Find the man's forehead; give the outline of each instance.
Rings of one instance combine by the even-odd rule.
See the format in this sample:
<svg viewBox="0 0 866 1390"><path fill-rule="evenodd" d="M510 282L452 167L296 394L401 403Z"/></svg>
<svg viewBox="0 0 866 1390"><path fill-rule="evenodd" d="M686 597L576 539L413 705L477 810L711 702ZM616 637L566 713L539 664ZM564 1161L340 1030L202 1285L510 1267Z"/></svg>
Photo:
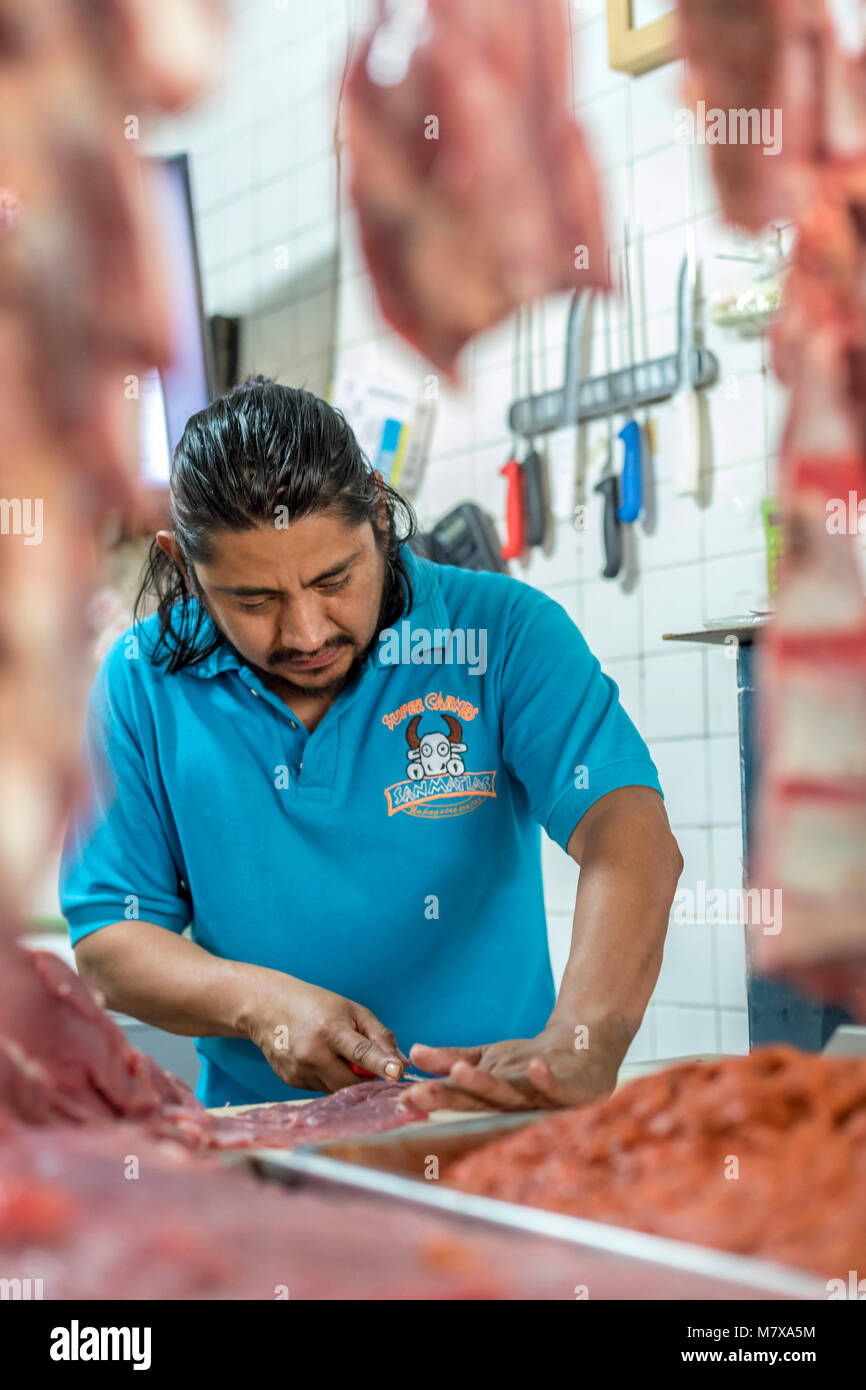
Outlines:
<svg viewBox="0 0 866 1390"><path fill-rule="evenodd" d="M333 532L320 530L317 536L301 536L267 526L243 532L222 533L213 538L211 559L197 567L211 590L236 593L243 588L252 592L278 592L297 587L308 587L352 567L364 556L368 548L359 530L348 531L341 527Z"/></svg>

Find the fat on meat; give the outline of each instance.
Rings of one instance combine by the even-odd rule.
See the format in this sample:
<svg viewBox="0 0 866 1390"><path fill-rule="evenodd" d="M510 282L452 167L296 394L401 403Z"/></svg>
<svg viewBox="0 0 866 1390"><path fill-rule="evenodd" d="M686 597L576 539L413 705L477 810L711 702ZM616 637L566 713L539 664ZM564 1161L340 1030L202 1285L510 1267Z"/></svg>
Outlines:
<svg viewBox="0 0 866 1390"><path fill-rule="evenodd" d="M351 162L350 192L356 209L362 244L382 312L393 328L452 380L457 380L457 357L471 337L489 328L529 298L555 291L608 285L600 194L594 165L585 140L569 111L567 73L570 50L561 0L437 0L401 8L380 0L376 21L351 64L346 81L346 142Z"/></svg>

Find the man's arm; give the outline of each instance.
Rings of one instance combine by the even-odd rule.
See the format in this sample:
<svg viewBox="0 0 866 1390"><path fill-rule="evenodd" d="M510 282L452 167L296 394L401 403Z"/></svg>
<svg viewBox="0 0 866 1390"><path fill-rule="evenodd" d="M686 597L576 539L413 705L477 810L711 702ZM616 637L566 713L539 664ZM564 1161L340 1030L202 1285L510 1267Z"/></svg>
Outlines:
<svg viewBox="0 0 866 1390"><path fill-rule="evenodd" d="M178 1034L248 1039L258 1046L275 1072L290 1086L311 1090L331 1091L358 1081L348 1063L353 1062L378 1076L398 1078L406 1062L393 1036L369 1010L341 996L275 970L216 957L185 937L147 921L126 921L109 924L82 938L75 946L76 961L83 977L102 992L109 1007Z"/></svg>
<svg viewBox="0 0 866 1390"><path fill-rule="evenodd" d="M190 1036L249 1037L245 1021L258 968L216 957L185 937L147 921L125 921L110 924L80 939L74 947L77 966L83 978L101 992L108 1007L170 1032Z"/></svg>
<svg viewBox="0 0 866 1390"><path fill-rule="evenodd" d="M432 1048L420 1045L411 1048L411 1061L421 1069L449 1076L447 1080L419 1083L410 1094L411 1101L424 1109L437 1106L523 1108L529 1105L577 1105L612 1092L621 1063L639 1027L659 973L668 919L683 861L659 793L648 787L621 787L606 794L588 809L568 840L568 853L581 867L573 923L572 945L556 1004L546 1029L534 1039L510 1040L476 1048Z"/></svg>
<svg viewBox="0 0 866 1390"><path fill-rule="evenodd" d="M650 787L625 787L610 792L588 810L568 841L567 852L581 867L573 921L572 945L550 1023L574 1028L585 1025L600 1032L611 1052L621 1051L620 1062L640 1026L660 970L670 910L683 865L682 855L670 828L662 797Z"/></svg>

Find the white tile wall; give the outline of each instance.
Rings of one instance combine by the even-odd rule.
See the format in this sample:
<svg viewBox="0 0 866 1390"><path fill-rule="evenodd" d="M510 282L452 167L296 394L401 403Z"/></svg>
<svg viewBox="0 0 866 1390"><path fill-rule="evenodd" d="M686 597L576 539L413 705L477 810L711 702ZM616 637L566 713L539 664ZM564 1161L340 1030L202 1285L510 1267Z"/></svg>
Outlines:
<svg viewBox="0 0 866 1390"><path fill-rule="evenodd" d="M665 644L661 634L767 605L760 502L771 482L786 397L770 376L762 343L737 341L705 322L705 341L721 358L721 382L705 394L709 505L675 497L671 480L674 442L669 405L650 411L658 447L648 466L653 503L632 536L633 573L628 584L600 579L600 516L593 510L588 531L579 535L563 520L554 530L554 548L513 571L563 602L610 673L660 768L669 813L687 862L682 885L738 886L741 872L735 663L720 650ZM348 207L335 219L337 182L333 143L336 92L347 43L346 11L355 29L369 11L369 0L321 0L313 7L285 0L234 0L235 27L226 86L196 113L160 128L153 149L190 151L208 310L244 314L244 365L326 393L338 355L367 370L419 378L425 365L388 332L378 313ZM682 103L682 66L677 62L633 80L609 70L604 5L589 1L573 8L575 111L594 142L614 248L622 246L625 215L632 228L637 351L652 356L675 349L675 278L693 223L705 299L739 272L716 254L742 251L743 241L722 224L704 149L682 147L675 138L675 113ZM510 446L504 414L512 394L513 322L485 333L466 353L464 391L443 391L431 465L417 509L427 525L456 501L473 496L502 524L505 488L498 471ZM742 931L734 926L674 926L656 993L630 1059L747 1048ZM544 868L554 967L560 972L567 954L577 871L556 846L545 843ZM535 382L560 382L568 296L551 297L537 322ZM614 304L610 316L614 365L627 360L626 306ZM601 469L601 455L589 453L605 426L581 431L589 496ZM604 370L605 314L596 311L590 334L591 370ZM277 267L276 248L285 248L289 268ZM335 325L332 292L340 294Z"/></svg>

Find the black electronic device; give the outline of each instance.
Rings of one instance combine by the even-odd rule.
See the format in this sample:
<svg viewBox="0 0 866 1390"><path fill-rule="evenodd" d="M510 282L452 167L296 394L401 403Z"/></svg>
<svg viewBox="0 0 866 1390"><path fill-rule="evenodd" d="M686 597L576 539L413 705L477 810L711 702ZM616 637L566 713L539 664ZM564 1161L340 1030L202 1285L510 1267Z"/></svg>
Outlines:
<svg viewBox="0 0 866 1390"><path fill-rule="evenodd" d="M410 547L417 553L436 562L449 564L469 570L508 573L508 567L501 554L501 542L492 521L476 503L464 502L456 506L437 522L429 532L416 535Z"/></svg>

